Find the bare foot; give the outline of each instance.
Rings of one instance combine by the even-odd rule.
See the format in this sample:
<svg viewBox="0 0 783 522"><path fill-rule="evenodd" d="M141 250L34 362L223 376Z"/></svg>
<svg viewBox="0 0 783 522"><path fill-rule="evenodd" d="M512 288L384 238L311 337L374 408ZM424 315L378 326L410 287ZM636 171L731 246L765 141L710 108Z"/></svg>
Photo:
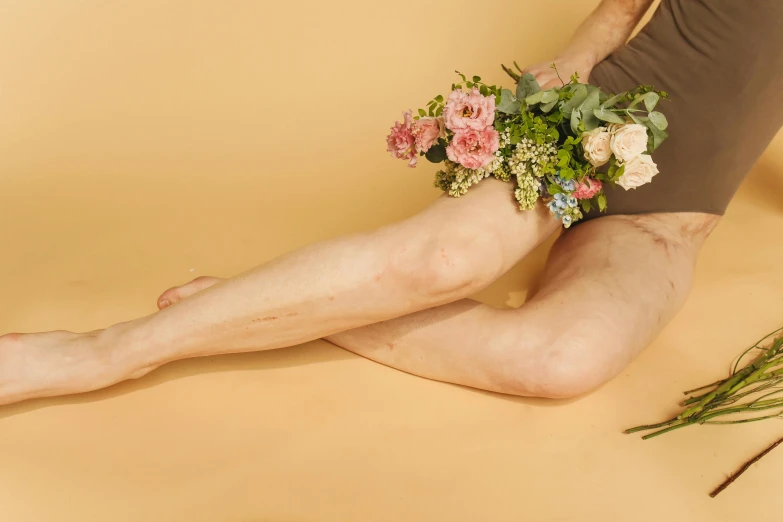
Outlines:
<svg viewBox="0 0 783 522"><path fill-rule="evenodd" d="M169 306L185 299L196 293L212 286L223 280L221 278L202 276L184 285L178 287L174 287L167 290L159 297L157 303L159 309L163 309Z"/></svg>
<svg viewBox="0 0 783 522"><path fill-rule="evenodd" d="M118 324L106 329L85 333L76 333L61 331L27 334L11 334L0 336L0 406L29 399L87 392L103 388L128 379L139 378L166 362L162 360L151 360L143 348L147 340L140 339L129 340L124 334L129 331L133 322ZM163 309L221 281L213 277L200 277L185 285L167 290L158 300L158 308Z"/></svg>
<svg viewBox="0 0 783 522"><path fill-rule="evenodd" d="M28 399L86 392L106 387L124 380L141 377L159 365L147 364L132 360L131 353L122 353L122 347L112 341L119 325L113 330L103 330L86 333L74 333L61 331L27 334L11 334L0 336L0 405L22 401Z"/></svg>

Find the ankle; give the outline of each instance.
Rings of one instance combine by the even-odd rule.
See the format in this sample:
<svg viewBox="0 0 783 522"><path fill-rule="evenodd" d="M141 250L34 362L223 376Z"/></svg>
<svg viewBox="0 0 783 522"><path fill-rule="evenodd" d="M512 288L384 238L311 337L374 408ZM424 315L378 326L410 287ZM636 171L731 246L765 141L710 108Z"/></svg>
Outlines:
<svg viewBox="0 0 783 522"><path fill-rule="evenodd" d="M98 334L97 341L100 350L106 354L113 365L127 373L127 378L137 378L145 375L156 368L170 361L165 358L163 350L157 348L153 337L146 326L148 318L144 317L136 320L113 325Z"/></svg>

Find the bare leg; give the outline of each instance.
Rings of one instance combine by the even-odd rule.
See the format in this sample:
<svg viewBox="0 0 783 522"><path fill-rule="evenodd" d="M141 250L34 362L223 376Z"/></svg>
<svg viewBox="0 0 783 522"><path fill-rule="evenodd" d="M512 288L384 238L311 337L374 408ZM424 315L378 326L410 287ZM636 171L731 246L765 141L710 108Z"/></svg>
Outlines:
<svg viewBox="0 0 783 522"><path fill-rule="evenodd" d="M578 226L559 238L551 252L540 291L517 310L496 310L467 300L397 319L329 336L328 340L349 350L387 365L429 378L522 396L571 397L590 391L614 377L646 346L651 342L682 306L689 292L698 251L719 217L705 214L659 214L639 216L616 216L598 219Z"/></svg>
<svg viewBox="0 0 783 522"><path fill-rule="evenodd" d="M717 221L717 216L698 214L660 214L647 216L602 218L579 226L562 236L553 248L540 292L518 310L499 310L466 300L329 336L327 340L356 353L384 364L421 376L490 390L523 395L558 397L572 396L588 391L616 375L641 349L649 343L682 305L689 289L693 267L699 247ZM201 279L191 284L167 291L161 298L175 300L183 299L215 280Z"/></svg>
<svg viewBox="0 0 783 522"><path fill-rule="evenodd" d="M519 212L514 204L512 185L488 178L460 200L443 197L423 213L377 231L322 242L281 257L247 273L219 283L186 300L147 317L88 334L61 332L0 337L0 404L28 398L92 390L143 374L168 361L201 355L270 349L288 346L461 299L494 281L558 228L557 223L542 206L531 212Z"/></svg>

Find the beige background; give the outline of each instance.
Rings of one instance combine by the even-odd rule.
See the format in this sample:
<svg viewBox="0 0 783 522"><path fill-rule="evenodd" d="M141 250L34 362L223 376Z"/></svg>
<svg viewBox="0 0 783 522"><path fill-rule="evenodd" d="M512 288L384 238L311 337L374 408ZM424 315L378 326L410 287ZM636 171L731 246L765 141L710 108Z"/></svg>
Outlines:
<svg viewBox="0 0 783 522"><path fill-rule="evenodd" d="M439 196L432 187L432 165L410 171L385 153L384 134L403 108L415 108L452 83L454 68L505 83L499 62L548 60L596 1L509 1L477 3L466 0L373 2L358 0L289 2L150 0L1 0L0 13L0 331L88 330L152 312L158 292L201 274L231 275L307 242L377 226L414 213ZM682 390L717 378L740 348L783 322L783 243L783 143L777 142L760 162L704 250L692 298L682 313L622 376L586 398L570 402L518 399L427 381L366 361L322 341L274 352L207 358L171 364L140 380L83 396L31 402L0 408L0 518L3 522L106 521L624 521L778 520L783 450L779 449L715 500L706 493L746 459L783 434L783 424L774 421L742 426L693 428L645 443L621 429L671 415ZM521 303L547 252L543 249L478 297L496 305Z"/></svg>

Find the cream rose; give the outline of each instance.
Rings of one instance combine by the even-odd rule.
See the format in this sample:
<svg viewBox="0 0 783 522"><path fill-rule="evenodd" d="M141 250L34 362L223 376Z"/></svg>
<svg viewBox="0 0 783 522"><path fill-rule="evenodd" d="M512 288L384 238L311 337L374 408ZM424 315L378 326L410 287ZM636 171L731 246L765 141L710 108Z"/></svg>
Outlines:
<svg viewBox="0 0 783 522"><path fill-rule="evenodd" d="M620 126L612 133L610 144L611 150L619 162L626 162L643 153L647 147L647 130L645 126L640 124L625 124Z"/></svg>
<svg viewBox="0 0 783 522"><path fill-rule="evenodd" d="M657 166L653 161L650 155L644 154L640 154L624 164L624 174L617 180L617 184L624 188L625 190L634 189L650 182L655 175L659 172Z"/></svg>
<svg viewBox="0 0 783 522"><path fill-rule="evenodd" d="M585 157L592 165L597 167L603 165L609 161L612 151L610 147L611 135L604 127L599 127L588 132L583 135L583 148Z"/></svg>

